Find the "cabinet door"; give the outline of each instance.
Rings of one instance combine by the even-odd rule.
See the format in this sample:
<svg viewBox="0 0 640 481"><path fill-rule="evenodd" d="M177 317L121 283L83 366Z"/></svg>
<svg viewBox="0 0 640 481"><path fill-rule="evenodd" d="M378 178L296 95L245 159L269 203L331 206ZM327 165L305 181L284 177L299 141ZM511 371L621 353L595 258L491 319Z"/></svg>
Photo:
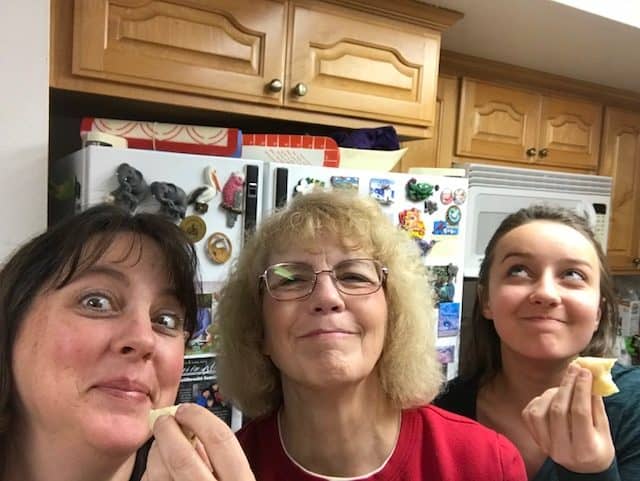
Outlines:
<svg viewBox="0 0 640 481"><path fill-rule="evenodd" d="M594 103L558 97L544 97L542 103L542 109L539 139L538 144L538 164L547 165L576 169L596 171L598 166L599 147L602 119L602 106Z"/></svg>
<svg viewBox="0 0 640 481"><path fill-rule="evenodd" d="M535 155L528 155L536 148L538 123L540 114L540 95L519 89L463 78L456 155L484 158L530 164L535 162Z"/></svg>
<svg viewBox="0 0 640 481"><path fill-rule="evenodd" d="M602 147L603 151L600 174L613 177L613 189L611 202L610 225L607 251L609 264L614 271L628 271L637 273L640 266L633 262L640 257L639 243L640 239L640 114L608 108L606 112Z"/></svg>
<svg viewBox="0 0 640 481"><path fill-rule="evenodd" d="M439 33L378 17L345 10L339 7L310 0L295 0L291 6L291 31L286 102L291 107L414 125L430 127L433 123L440 40Z"/></svg>
<svg viewBox="0 0 640 481"><path fill-rule="evenodd" d="M398 165L398 171L407 172L411 167L434 168L451 168L453 160L455 137L455 124L457 112L458 96L458 78L440 75L438 82L436 105L436 116L433 131L433 137L428 139L407 140L401 143L401 147L408 149Z"/></svg>
<svg viewBox="0 0 640 481"><path fill-rule="evenodd" d="M282 104L282 90L273 93L268 87L270 80L275 79L283 80L286 27L286 9L283 0L175 0L170 2L157 0L76 0L74 10L73 53L73 74L179 91L272 104Z"/></svg>

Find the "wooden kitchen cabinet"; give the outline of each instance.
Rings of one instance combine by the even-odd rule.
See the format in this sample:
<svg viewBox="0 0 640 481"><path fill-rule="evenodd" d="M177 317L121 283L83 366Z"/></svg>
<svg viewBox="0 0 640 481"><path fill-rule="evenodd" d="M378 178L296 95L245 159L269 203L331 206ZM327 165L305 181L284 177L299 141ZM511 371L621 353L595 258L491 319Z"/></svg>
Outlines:
<svg viewBox="0 0 640 481"><path fill-rule="evenodd" d="M295 108L369 117L394 122L430 126L434 124L435 101L439 55L440 33L387 20L381 21L380 17L364 14L356 15L350 10L321 2L296 0L291 3L291 19L290 52L288 66L286 104Z"/></svg>
<svg viewBox="0 0 640 481"><path fill-rule="evenodd" d="M534 91L465 78L462 84L456 153L461 156L488 159L523 165L555 168L572 171L597 172L598 163L602 117L602 105L570 97L544 95Z"/></svg>
<svg viewBox="0 0 640 481"><path fill-rule="evenodd" d="M176 2L127 0L76 0L73 9L72 75L80 76L166 89L277 105L282 103L282 85L278 91L269 88L271 79L283 79L286 31L286 6L283 0L219 0L215 2L193 1Z"/></svg>
<svg viewBox="0 0 640 481"><path fill-rule="evenodd" d="M393 124L401 134L429 138L435 117L435 103L441 31L460 18L461 14L407 0L398 0L391 6L383 0L76 0L52 0L52 63L51 86L62 89L94 93L295 121L353 127Z"/></svg>
<svg viewBox="0 0 640 481"><path fill-rule="evenodd" d="M624 111L612 108L606 108L602 144L602 159L599 174L611 176L613 180L607 254L609 265L615 274L640 274L640 113Z"/></svg>
<svg viewBox="0 0 640 481"><path fill-rule="evenodd" d="M433 138L410 140L401 143L401 147L408 149L397 167L397 171L406 172L412 167L431 168L452 168L455 142L455 130L458 107L458 78L450 76L440 75L438 81L436 104L436 113L433 134Z"/></svg>

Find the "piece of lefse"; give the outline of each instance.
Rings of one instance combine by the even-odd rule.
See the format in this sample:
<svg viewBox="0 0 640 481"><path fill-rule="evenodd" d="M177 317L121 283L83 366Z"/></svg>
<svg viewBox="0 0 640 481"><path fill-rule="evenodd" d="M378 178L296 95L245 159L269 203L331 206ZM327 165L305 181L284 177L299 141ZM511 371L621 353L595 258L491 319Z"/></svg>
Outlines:
<svg viewBox="0 0 640 481"><path fill-rule="evenodd" d="M599 396L608 396L619 392L619 389L613 381L611 374L611 370L616 360L615 358L581 357L577 357L573 362L579 366L590 370L593 376L592 393Z"/></svg>
<svg viewBox="0 0 640 481"><path fill-rule="evenodd" d="M153 431L153 427L156 421L160 416L165 415L175 416L177 410L179 405L174 405L156 409L151 409L148 416L148 419L150 430ZM192 444L195 444L196 437L194 433L191 433L182 428L183 433Z"/></svg>

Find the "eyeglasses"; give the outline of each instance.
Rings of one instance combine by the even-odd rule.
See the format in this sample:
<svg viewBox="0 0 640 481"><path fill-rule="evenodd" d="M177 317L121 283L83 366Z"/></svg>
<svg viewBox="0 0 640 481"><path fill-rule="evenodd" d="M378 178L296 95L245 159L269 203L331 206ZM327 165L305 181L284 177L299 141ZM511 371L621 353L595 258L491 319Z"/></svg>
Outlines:
<svg viewBox="0 0 640 481"><path fill-rule="evenodd" d="M371 294L379 290L386 278L389 270L378 261L373 259L357 258L340 262L328 270L315 271L311 265L305 263L291 262L279 263L268 267L259 278L263 281L269 293L274 299L283 301L303 299L311 295L317 283L318 274L325 273L330 275L337 289L344 294L358 296Z"/></svg>

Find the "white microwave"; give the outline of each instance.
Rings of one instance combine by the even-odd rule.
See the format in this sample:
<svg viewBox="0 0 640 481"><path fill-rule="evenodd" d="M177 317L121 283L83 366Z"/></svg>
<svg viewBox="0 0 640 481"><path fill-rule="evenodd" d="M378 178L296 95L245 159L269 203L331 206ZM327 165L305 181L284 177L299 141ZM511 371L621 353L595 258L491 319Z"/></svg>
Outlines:
<svg viewBox="0 0 640 481"><path fill-rule="evenodd" d="M463 164L455 166L465 168L469 182L467 232L465 238L464 277L478 278L479 269L489 240L503 219L511 213L535 203L545 203L571 209L586 217L600 244L606 251L610 211L610 202L612 181L611 177L567 173L477 164Z"/></svg>

